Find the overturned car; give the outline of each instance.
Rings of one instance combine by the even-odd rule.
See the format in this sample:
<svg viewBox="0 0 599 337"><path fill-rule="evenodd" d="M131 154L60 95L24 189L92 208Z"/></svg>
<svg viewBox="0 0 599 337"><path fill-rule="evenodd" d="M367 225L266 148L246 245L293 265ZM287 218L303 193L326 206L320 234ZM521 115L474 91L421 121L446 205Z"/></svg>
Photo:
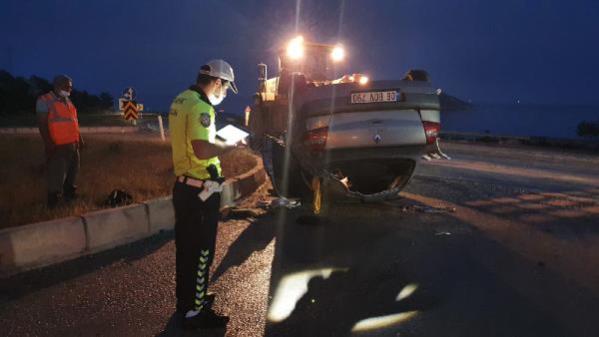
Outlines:
<svg viewBox="0 0 599 337"><path fill-rule="evenodd" d="M407 185L421 156L438 147L437 140L440 129L440 106L437 90L432 87L427 72L420 70L410 70L402 80L374 81L362 74L335 76L336 66L346 56L341 46L308 43L298 36L279 52L279 75L268 79L266 65L259 64L259 85L253 108L245 120L252 133L251 146L262 152L266 168L278 193L285 197L311 198L317 212L323 196L339 195L368 202L393 199Z"/></svg>

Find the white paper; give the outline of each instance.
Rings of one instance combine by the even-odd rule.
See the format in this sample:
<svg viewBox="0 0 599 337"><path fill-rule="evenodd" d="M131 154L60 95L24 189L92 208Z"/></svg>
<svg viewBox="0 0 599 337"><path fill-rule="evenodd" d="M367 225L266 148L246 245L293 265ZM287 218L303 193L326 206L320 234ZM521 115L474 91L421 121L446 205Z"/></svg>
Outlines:
<svg viewBox="0 0 599 337"><path fill-rule="evenodd" d="M225 140L226 145L233 145L248 137L250 134L241 129L229 124L217 131L217 136Z"/></svg>

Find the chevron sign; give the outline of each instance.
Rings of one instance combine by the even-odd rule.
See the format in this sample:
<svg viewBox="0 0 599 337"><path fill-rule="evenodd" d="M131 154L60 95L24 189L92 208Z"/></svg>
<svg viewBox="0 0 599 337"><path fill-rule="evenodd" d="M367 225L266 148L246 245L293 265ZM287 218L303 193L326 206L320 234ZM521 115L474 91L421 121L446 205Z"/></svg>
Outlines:
<svg viewBox="0 0 599 337"><path fill-rule="evenodd" d="M138 118L138 110L136 102L132 101L127 101L123 104L124 118L127 120L137 120Z"/></svg>

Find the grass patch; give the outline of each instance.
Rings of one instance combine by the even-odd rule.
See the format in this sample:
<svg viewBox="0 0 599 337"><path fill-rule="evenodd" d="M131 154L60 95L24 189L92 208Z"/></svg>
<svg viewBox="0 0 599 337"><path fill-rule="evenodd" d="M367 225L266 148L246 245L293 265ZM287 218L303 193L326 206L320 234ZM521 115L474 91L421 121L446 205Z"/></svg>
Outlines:
<svg viewBox="0 0 599 337"><path fill-rule="evenodd" d="M81 168L78 179L80 199L69 205L64 205L54 210L49 210L45 207L46 199L46 170L41 139L38 135L24 136L0 135L0 199L0 228L8 227L76 215L103 208L103 203L113 189L123 189L133 196L134 202L140 202L159 197L170 195L175 178L172 168L170 142L163 142L155 135L131 134L85 135L86 146L81 152ZM250 156L248 150L235 150L221 157L224 175L229 178L246 172L256 165L254 158Z"/></svg>

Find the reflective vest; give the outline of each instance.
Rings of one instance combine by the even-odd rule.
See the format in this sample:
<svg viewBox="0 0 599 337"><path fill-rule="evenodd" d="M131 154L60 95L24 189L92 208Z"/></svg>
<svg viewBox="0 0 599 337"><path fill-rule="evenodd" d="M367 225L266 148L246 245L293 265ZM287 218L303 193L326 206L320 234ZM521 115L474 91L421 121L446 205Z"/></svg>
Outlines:
<svg viewBox="0 0 599 337"><path fill-rule="evenodd" d="M214 165L219 176L223 174L218 156L206 159L200 159L196 157L192 144L192 140L203 140L214 144L216 137L215 114L213 106L209 104L209 99L201 92L195 90L197 89L191 89L183 92L176 97L171 106L169 114L169 130L172 146L172 152L175 175L180 176L184 175L192 178L201 179L209 179L211 176L207 169L210 165Z"/></svg>
<svg viewBox="0 0 599 337"><path fill-rule="evenodd" d="M50 92L39 98L48 106L48 128L50 137L56 145L71 144L79 141L79 128L76 109L69 99L62 102L54 93Z"/></svg>

